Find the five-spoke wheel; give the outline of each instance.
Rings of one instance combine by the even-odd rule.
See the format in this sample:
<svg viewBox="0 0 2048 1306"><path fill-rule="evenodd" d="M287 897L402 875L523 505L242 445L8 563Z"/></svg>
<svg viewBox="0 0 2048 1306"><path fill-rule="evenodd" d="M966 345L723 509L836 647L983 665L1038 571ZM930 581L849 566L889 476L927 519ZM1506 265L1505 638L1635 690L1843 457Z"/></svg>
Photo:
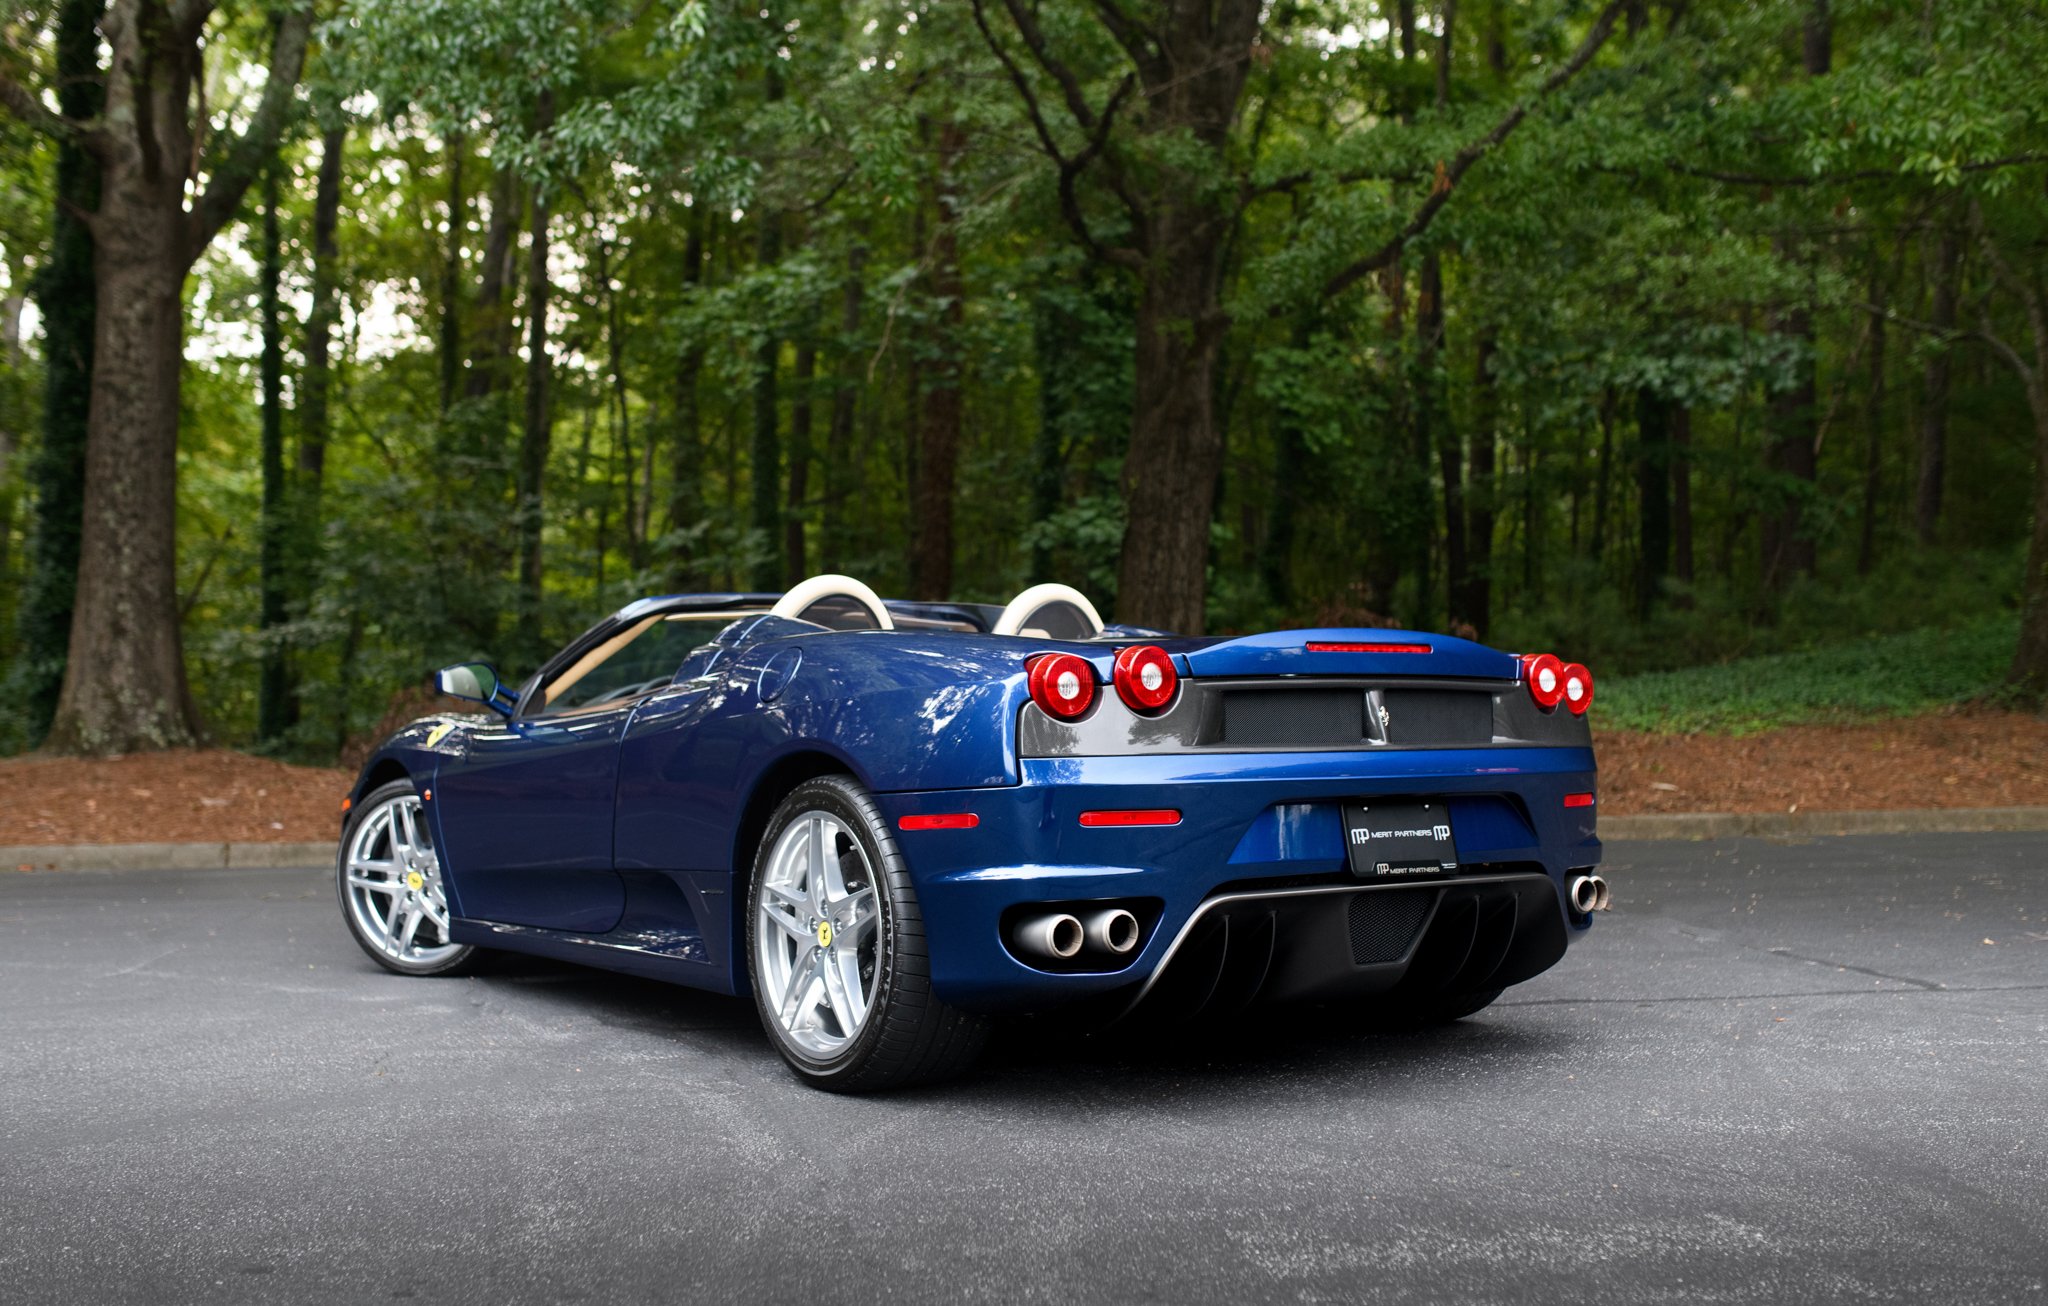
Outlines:
<svg viewBox="0 0 2048 1306"><path fill-rule="evenodd" d="M452 941L449 909L438 856L420 799L410 782L400 781L381 786L356 807L344 833L338 867L338 889L344 914L357 941L371 957L391 970L410 975L445 974L467 962L474 949Z"/></svg>
<svg viewBox="0 0 2048 1306"><path fill-rule="evenodd" d="M868 1015L878 961L879 919L872 867L864 849L844 822L830 812L813 809L799 813L782 830L768 856L757 898L756 967L776 1020L791 1041L811 1055L828 1058L857 1036Z"/></svg>
<svg viewBox="0 0 2048 1306"><path fill-rule="evenodd" d="M922 922L907 867L873 799L847 776L826 776L803 783L786 796L768 823L753 868L747 923L751 981L763 1025L793 1069L818 1086L847 1091L898 1086L951 1074L971 1061L985 1037L985 1021L942 1004L931 996Z"/></svg>

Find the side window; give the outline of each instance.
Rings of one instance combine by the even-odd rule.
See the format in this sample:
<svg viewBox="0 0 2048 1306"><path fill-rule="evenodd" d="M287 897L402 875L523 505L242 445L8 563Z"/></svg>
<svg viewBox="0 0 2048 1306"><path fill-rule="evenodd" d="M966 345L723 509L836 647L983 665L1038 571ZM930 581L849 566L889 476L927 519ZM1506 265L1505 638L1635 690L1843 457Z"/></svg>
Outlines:
<svg viewBox="0 0 2048 1306"><path fill-rule="evenodd" d="M668 685L689 653L712 640L731 620L731 616L687 613L651 617L610 637L561 672L542 689L543 703L536 715L558 715L594 710L635 699Z"/></svg>

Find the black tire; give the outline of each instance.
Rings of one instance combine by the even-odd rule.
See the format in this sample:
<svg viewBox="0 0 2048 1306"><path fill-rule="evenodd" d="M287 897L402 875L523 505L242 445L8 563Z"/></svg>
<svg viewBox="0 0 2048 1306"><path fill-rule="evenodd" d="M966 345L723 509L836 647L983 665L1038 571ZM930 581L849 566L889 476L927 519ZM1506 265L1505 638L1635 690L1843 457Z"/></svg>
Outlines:
<svg viewBox="0 0 2048 1306"><path fill-rule="evenodd" d="M988 1019L947 1006L932 995L924 926L909 872L885 819L867 792L849 777L833 775L806 781L785 797L772 815L756 850L747 893L744 935L748 974L758 1015L772 1043L799 1077L815 1087L836 1092L867 1092L932 1082L958 1074L972 1063L988 1038ZM798 818L813 811L833 815L860 844L875 874L875 897L879 920L874 971L866 1018L849 1044L828 1058L818 1058L794 1042L771 1009L760 978L760 897L770 855L782 833Z"/></svg>
<svg viewBox="0 0 2048 1306"><path fill-rule="evenodd" d="M345 822L337 857L335 886L342 916L352 938L372 960L394 973L411 976L444 976L464 973L476 963L478 949L465 944L430 961L416 961L392 955L377 938L367 933L351 904L349 865L351 849L362 826L395 800L417 798L417 789L409 779L389 782L372 791L354 806Z"/></svg>

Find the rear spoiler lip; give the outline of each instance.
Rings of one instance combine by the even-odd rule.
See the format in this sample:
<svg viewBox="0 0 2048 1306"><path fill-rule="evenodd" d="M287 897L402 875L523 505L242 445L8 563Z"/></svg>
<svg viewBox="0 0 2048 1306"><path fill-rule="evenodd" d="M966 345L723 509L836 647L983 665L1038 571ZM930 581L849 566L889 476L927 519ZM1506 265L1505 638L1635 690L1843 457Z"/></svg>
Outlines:
<svg viewBox="0 0 2048 1306"><path fill-rule="evenodd" d="M1512 681L1520 678L1520 658L1456 637L1411 631L1347 628L1318 628L1276 631L1234 638L1162 641L1162 647L1179 656L1192 676L1385 676ZM1378 651L1371 646L1405 646L1422 651ZM1311 649L1311 645L1363 645L1362 649L1343 648Z"/></svg>

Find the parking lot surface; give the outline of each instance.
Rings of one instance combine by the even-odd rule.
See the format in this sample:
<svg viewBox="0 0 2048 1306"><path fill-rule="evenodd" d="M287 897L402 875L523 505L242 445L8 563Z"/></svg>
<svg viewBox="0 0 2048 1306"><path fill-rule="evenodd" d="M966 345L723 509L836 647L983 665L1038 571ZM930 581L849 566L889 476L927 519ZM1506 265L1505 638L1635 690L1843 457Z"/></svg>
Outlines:
<svg viewBox="0 0 2048 1306"><path fill-rule="evenodd" d="M745 1002L538 961L505 959L474 978L417 981L383 973L346 936L327 875L302 871L0 874L0 1302L553 1301L2048 1301L2048 835L1978 835L1616 846L1607 864L1618 904L1558 967L1469 1021L1420 1035L1367 1034L1313 1015L1150 1041L1017 1028L965 1081L881 1098L833 1098L798 1085L774 1057Z"/></svg>

